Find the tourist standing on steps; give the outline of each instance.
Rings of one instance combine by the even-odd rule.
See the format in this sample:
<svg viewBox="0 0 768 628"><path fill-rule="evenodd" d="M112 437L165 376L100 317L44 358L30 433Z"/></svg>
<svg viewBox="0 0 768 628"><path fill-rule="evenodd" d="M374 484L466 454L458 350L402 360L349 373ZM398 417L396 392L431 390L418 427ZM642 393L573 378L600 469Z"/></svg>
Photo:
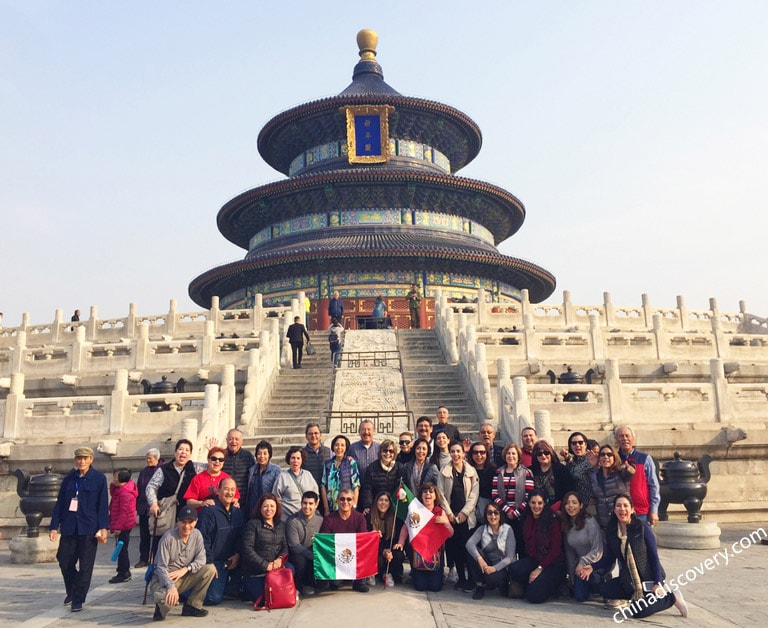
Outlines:
<svg viewBox="0 0 768 628"><path fill-rule="evenodd" d="M406 296L406 300L408 301L409 311L411 322L411 328L420 329L420 310L422 299L422 297L417 284L413 283L410 289Z"/></svg>
<svg viewBox="0 0 768 628"><path fill-rule="evenodd" d="M304 326L300 321L300 317L296 316L293 324L288 327L287 334L292 350L292 364L294 369L300 369L303 355L304 338L306 337L308 343L310 342L310 338Z"/></svg>
<svg viewBox="0 0 768 628"><path fill-rule="evenodd" d="M342 299L341 299L338 291L334 291L332 299L329 301L328 310L328 314L330 319L337 319L340 323L343 319L344 309Z"/></svg>
<svg viewBox="0 0 768 628"><path fill-rule="evenodd" d="M323 436L319 422L308 422L305 428L305 438L307 442L304 448L306 456L302 467L311 473L319 488L322 482L324 463L331 459L331 449L322 444Z"/></svg>
<svg viewBox="0 0 768 628"><path fill-rule="evenodd" d="M349 454L354 458L357 463L360 478L364 478L368 466L379 459L380 444L374 441L375 429L375 425L371 419L363 419L360 423L358 431L361 440L352 443L349 449Z"/></svg>
<svg viewBox="0 0 768 628"><path fill-rule="evenodd" d="M66 592L65 604L71 604L71 612L81 612L90 585L98 542L106 543L109 524L107 484L104 474L92 468L94 451L88 447L79 447L74 452L75 468L64 477L57 498L50 524L49 539L54 542L60 537L57 557L64 581Z"/></svg>
<svg viewBox="0 0 768 628"><path fill-rule="evenodd" d="M456 426L448 423L450 416L449 411L446 406L439 406L436 412L436 424L434 424L435 430L442 430L449 436L450 441L462 442L460 431Z"/></svg>
<svg viewBox="0 0 768 628"><path fill-rule="evenodd" d="M385 321L388 311L386 305L381 296L378 296L375 301L372 312L372 318L374 319L375 327L378 329L382 329L386 326Z"/></svg>
<svg viewBox="0 0 768 628"><path fill-rule="evenodd" d="M328 338L331 355L331 362L334 367L338 367L341 355L344 331L344 329L337 318L334 318L329 329L329 334Z"/></svg>

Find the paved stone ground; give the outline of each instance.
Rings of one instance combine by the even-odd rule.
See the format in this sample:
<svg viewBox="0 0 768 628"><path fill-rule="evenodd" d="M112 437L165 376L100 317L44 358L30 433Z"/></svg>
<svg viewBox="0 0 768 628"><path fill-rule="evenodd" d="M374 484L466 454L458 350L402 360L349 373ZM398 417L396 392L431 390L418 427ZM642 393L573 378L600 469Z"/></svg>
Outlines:
<svg viewBox="0 0 768 628"><path fill-rule="evenodd" d="M427 628L461 628L485 626L526 626L615 625L611 612L596 602L577 604L568 600L557 600L536 606L520 600L508 600L490 591L482 602L474 602L469 593L459 593L449 589L437 594L423 595L405 586L387 590L378 587L365 594L355 593L348 588L302 600L297 609L255 613L247 604L231 601L209 609L211 613L208 619L181 618L178 610L172 611L164 625L204 625L211 619L223 625L244 622L254 625L300 628L343 627L351 615L356 628L378 625ZM722 526L721 551L729 551L728 565L720 556L720 566L706 563L718 550L660 550L668 578L687 573L693 581L682 588L689 606L689 619L683 620L674 609L640 621L647 625L666 626L768 626L768 603L765 598L768 575L768 546L747 539L760 525L756 524L730 524ZM82 613L73 614L63 604L64 592L57 564L13 565L5 543L0 552L0 625L39 628L58 626L130 626L150 623L154 605L142 606L143 574L135 573L132 582L111 586L106 582L114 573L114 564L109 562L111 546L100 547L90 593ZM738 556L733 553L733 544L741 541L744 548ZM768 532L768 523L762 526Z"/></svg>

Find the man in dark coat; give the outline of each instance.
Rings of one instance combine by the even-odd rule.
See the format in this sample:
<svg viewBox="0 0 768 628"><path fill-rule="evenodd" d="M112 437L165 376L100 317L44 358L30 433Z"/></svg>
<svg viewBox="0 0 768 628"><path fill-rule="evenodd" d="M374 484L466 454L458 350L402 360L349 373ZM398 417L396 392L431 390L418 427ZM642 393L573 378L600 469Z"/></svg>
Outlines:
<svg viewBox="0 0 768 628"><path fill-rule="evenodd" d="M304 326L300 321L300 317L296 316L293 324L288 327L287 334L292 350L292 360L293 368L297 369L301 368L301 363L303 354L304 336L309 344L310 338Z"/></svg>
<svg viewBox="0 0 768 628"><path fill-rule="evenodd" d="M89 588L99 541L106 544L109 521L107 484L104 474L92 468L94 452L90 447L79 447L74 452L75 468L66 475L61 484L50 525L49 538L54 543L61 532L57 557L66 588L65 604L71 604L71 612L81 612Z"/></svg>

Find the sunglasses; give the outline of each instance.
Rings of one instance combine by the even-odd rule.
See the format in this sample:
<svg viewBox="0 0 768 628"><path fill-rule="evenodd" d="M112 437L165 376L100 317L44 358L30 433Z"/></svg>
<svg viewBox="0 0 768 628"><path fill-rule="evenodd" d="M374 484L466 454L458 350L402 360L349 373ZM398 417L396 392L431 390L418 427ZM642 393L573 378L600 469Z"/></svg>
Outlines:
<svg viewBox="0 0 768 628"><path fill-rule="evenodd" d="M472 453L472 455L487 455L487 452L482 450L474 450L470 453Z"/></svg>
<svg viewBox="0 0 768 628"><path fill-rule="evenodd" d="M488 516L499 516L499 511L493 510L489 510L491 511L487 511L486 514Z"/></svg>
<svg viewBox="0 0 768 628"><path fill-rule="evenodd" d="M401 445L407 445L411 443L411 440L400 440L399 443Z"/></svg>
<svg viewBox="0 0 768 628"><path fill-rule="evenodd" d="M549 457L551 456L551 452L547 451L539 451L535 453L536 458L537 457L543 456L545 457Z"/></svg>
<svg viewBox="0 0 768 628"><path fill-rule="evenodd" d="M611 452L600 452L599 456L602 457L614 457L614 454Z"/></svg>
<svg viewBox="0 0 768 628"><path fill-rule="evenodd" d="M570 442L570 445L584 445L586 444L584 440L575 440Z"/></svg>
<svg viewBox="0 0 768 628"><path fill-rule="evenodd" d="M222 463L225 461L225 458L221 457L209 457L209 460L213 462L217 462Z"/></svg>
<svg viewBox="0 0 768 628"><path fill-rule="evenodd" d="M395 450L391 449L386 449L388 450L382 450L381 453L386 454L390 454L394 455L396 453Z"/></svg>
<svg viewBox="0 0 768 628"><path fill-rule="evenodd" d="M353 500L352 498L348 497L339 497L338 499L337 497L337 502L352 502Z"/></svg>

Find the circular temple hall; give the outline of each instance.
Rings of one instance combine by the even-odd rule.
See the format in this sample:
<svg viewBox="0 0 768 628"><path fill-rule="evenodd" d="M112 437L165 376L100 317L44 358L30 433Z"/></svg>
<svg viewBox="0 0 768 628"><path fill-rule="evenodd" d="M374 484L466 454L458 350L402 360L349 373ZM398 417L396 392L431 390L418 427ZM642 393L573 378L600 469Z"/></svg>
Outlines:
<svg viewBox="0 0 768 628"><path fill-rule="evenodd" d="M383 71L376 59L377 33L365 29L357 35L360 61L354 66L352 83L336 96L306 103L275 116L263 127L258 139L258 151L266 162L289 178L248 190L226 203L217 214L218 229L226 238L247 251L244 259L214 268L196 277L189 286L189 295L199 306L210 307L211 298L218 295L221 308L251 308L258 293L266 306L287 302L302 290L311 302L310 327L328 327L327 302L338 291L354 328L356 320L370 314L376 297L382 296L395 327L409 327L406 295L415 283L422 294L422 327L432 327L435 290L441 290L451 301L462 302L474 298L481 287L492 302L519 302L521 289L528 289L530 302L541 302L555 291L555 277L531 262L501 254L496 246L519 231L525 217L524 205L506 190L484 182L455 175L478 155L483 139L479 128L466 114L442 103L402 95L384 81Z"/></svg>

